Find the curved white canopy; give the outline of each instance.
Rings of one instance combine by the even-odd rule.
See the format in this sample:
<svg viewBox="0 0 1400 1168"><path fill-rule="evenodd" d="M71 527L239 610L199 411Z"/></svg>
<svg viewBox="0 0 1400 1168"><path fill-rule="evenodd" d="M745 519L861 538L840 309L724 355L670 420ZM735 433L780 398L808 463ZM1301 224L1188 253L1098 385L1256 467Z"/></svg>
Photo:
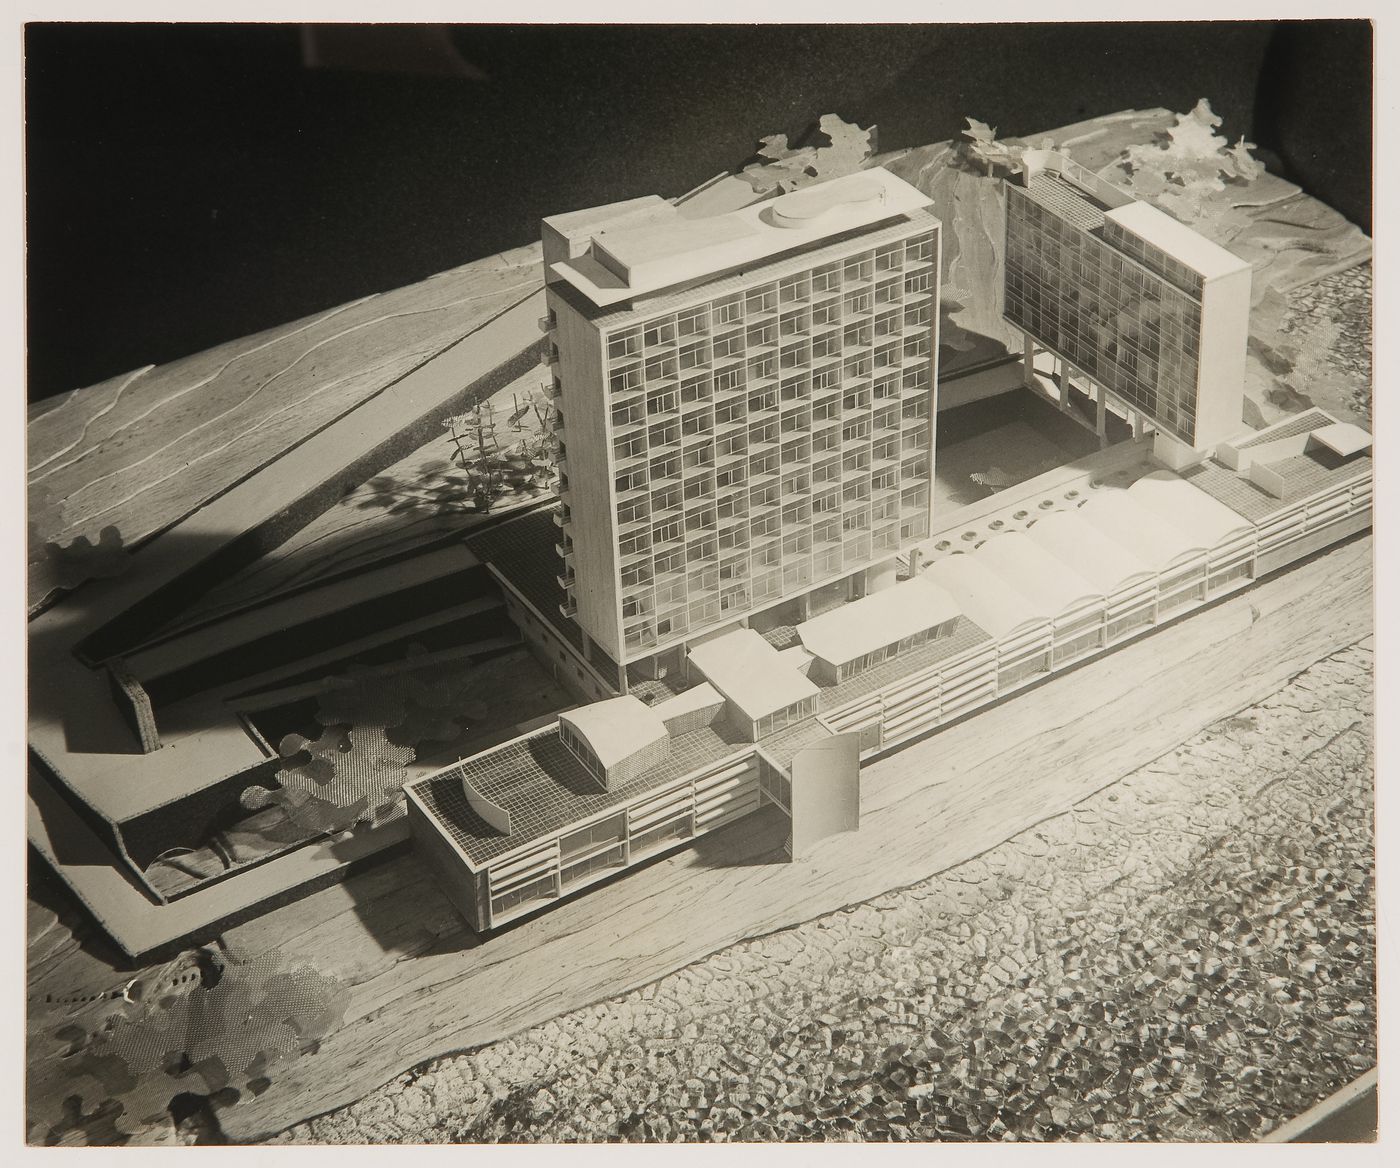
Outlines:
<svg viewBox="0 0 1400 1168"><path fill-rule="evenodd" d="M1053 511L1036 521L1026 532L1029 538L1060 561L1070 566L1092 586L1105 594L1112 594L1136 579L1153 575L1152 568L1130 549L1112 539L1076 511Z"/></svg>
<svg viewBox="0 0 1400 1168"><path fill-rule="evenodd" d="M1221 502L1168 470L1157 470L1139 479L1128 488L1128 495L1149 510L1187 533L1197 536L1208 547L1215 547L1242 534L1252 531L1253 525Z"/></svg>
<svg viewBox="0 0 1400 1168"><path fill-rule="evenodd" d="M923 576L946 590L954 599L967 617L993 637L999 638L1026 625L1043 623L1046 619L1022 593L1008 585L1000 575L973 554L958 552L932 560L923 571Z"/></svg>
<svg viewBox="0 0 1400 1168"><path fill-rule="evenodd" d="M1022 532L1008 532L988 539L973 554L1025 597L1036 612L1043 616L1052 618L1083 603L1104 598L1103 591L1094 587L1071 567L1051 554Z"/></svg>
<svg viewBox="0 0 1400 1168"><path fill-rule="evenodd" d="M1126 548L1154 571L1160 572L1175 563L1191 556L1204 554L1207 545L1156 511L1146 506L1126 490L1105 488L1093 493L1077 513L1106 535Z"/></svg>

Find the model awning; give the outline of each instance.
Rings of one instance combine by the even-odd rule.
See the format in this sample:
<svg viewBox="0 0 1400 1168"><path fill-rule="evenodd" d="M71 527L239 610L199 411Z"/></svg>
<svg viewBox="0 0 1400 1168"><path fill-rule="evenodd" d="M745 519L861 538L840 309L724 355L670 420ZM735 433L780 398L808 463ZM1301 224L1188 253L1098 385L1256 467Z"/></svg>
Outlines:
<svg viewBox="0 0 1400 1168"><path fill-rule="evenodd" d="M1310 437L1341 457L1347 458L1371 448L1373 442L1372 435L1354 424L1341 422L1333 422L1310 432Z"/></svg>
<svg viewBox="0 0 1400 1168"><path fill-rule="evenodd" d="M753 629L739 629L691 648L688 654L689 661L745 717L755 721L818 694L817 686L780 657L780 653Z"/></svg>
<svg viewBox="0 0 1400 1168"><path fill-rule="evenodd" d="M1076 513L1158 572L1193 555L1203 555L1207 547L1202 539L1193 536L1162 515L1146 506L1126 490L1105 488L1091 494L1089 499Z"/></svg>
<svg viewBox="0 0 1400 1168"><path fill-rule="evenodd" d="M1153 575L1153 570L1127 547L1115 541L1075 511L1054 511L1038 519L1027 531L1028 537L1058 560L1069 566L1091 586L1106 595L1114 593L1133 580Z"/></svg>
<svg viewBox="0 0 1400 1168"><path fill-rule="evenodd" d="M935 627L961 614L954 598L933 582L919 576L859 599L798 625L797 630L806 651L832 665L842 665L874 651Z"/></svg>
<svg viewBox="0 0 1400 1168"><path fill-rule="evenodd" d="M1049 553L1023 532L1008 532L988 539L973 554L1010 586L1027 598L1030 607L1041 616L1052 618L1085 603L1102 599L1104 593L1089 583L1070 566Z"/></svg>
<svg viewBox="0 0 1400 1168"><path fill-rule="evenodd" d="M560 723L569 727L586 743L604 767L614 766L669 736L663 721L653 710L630 694L575 708L558 716Z"/></svg>
<svg viewBox="0 0 1400 1168"><path fill-rule="evenodd" d="M1193 535L1207 547L1215 547L1253 530L1253 524L1205 492L1167 470L1157 470L1135 481L1128 489L1129 496L1159 517Z"/></svg>
<svg viewBox="0 0 1400 1168"><path fill-rule="evenodd" d="M1025 625L1043 623L1047 618L1039 613L1024 595L1007 584L1000 575L972 554L959 552L930 561L922 573L924 577L943 588L952 596L964 614L993 637L999 638Z"/></svg>

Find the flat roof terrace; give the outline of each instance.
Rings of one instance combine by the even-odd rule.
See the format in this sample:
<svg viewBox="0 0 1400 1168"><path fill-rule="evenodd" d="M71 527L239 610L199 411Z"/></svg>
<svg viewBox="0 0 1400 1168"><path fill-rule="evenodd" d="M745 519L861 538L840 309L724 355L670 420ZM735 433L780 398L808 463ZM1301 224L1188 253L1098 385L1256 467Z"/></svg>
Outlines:
<svg viewBox="0 0 1400 1168"><path fill-rule="evenodd" d="M1109 206L1078 186L1070 182L1055 172L1046 170L1033 174L1025 189L1032 201L1075 226L1087 232L1096 232L1102 229Z"/></svg>
<svg viewBox="0 0 1400 1168"><path fill-rule="evenodd" d="M928 196L882 167L874 167L726 213L697 219L682 218L630 227L605 227L596 234L587 253L551 265L551 271L572 286L589 304L601 309L731 270L762 271L772 258L838 238L851 238L886 220L922 210L933 202Z"/></svg>
<svg viewBox="0 0 1400 1168"><path fill-rule="evenodd" d="M1275 497L1239 473L1210 460L1178 473L1180 477L1211 496L1251 522L1258 523L1292 507L1301 501L1372 472L1372 456L1368 453L1345 458L1325 448L1318 448L1264 465L1282 476L1284 492L1282 497Z"/></svg>
<svg viewBox="0 0 1400 1168"><path fill-rule="evenodd" d="M940 227L941 221L927 209L920 207L894 217L889 223L865 229L846 231L820 244L745 265L697 285L689 283L637 300L635 306L625 301L623 307L597 308L581 293L571 287L555 286L583 314L604 331L648 320L700 301L707 302L766 283L772 282L907 237L921 229L930 231Z"/></svg>

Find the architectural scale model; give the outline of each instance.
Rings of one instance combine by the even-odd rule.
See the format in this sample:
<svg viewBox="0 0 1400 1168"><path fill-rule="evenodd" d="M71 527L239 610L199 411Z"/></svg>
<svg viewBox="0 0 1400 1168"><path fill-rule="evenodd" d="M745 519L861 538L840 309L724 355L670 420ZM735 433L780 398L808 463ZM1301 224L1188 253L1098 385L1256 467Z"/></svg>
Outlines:
<svg viewBox="0 0 1400 1168"><path fill-rule="evenodd" d="M1139 439L1052 472L983 506L932 518L939 226L919 193L879 168L710 220L687 221L662 200L644 199L544 221L553 386L560 405L560 605L534 604L509 575L519 556L500 538L478 547L505 585L512 615L549 669L591 702L543 728L406 786L413 832L471 927L487 931L769 805L790 819L789 858L825 835L859 826L859 760L909 741L1370 525L1370 436L1317 410L1241 435L1250 265L1051 152L1031 152L1007 189L1005 317L1025 332L1024 383L1070 410L1074 391L1094 405L1101 444L1111 409ZM1054 357L1058 378L1037 372L1037 348Z"/></svg>
<svg viewBox="0 0 1400 1168"><path fill-rule="evenodd" d="M1178 468L1194 464L1218 442L1234 436L1241 426L1252 267L1151 205L1132 198L1055 151L1025 151L1020 175L1006 185L1005 318L1022 330L1028 369L1039 345L1061 360L1071 383L1079 373L1092 385L1101 434L1109 401L1151 418L1157 432L1153 454L1166 465Z"/></svg>
<svg viewBox="0 0 1400 1168"><path fill-rule="evenodd" d="M1023 366L1007 387L1083 439L1085 454L958 509L937 506L940 225L925 194L878 166L704 217L654 195L543 221L545 286L357 409L352 424L327 428L142 550L142 572L43 613L31 626L31 840L131 956L213 933L410 838L472 929L485 933L767 806L790 822L786 855L801 860L819 839L859 827L862 764L1370 526L1371 436L1314 408L1257 431L1242 423L1250 265L1052 152L1030 151L1006 183L1004 318L1024 335ZM252 604L179 612L172 600L208 589L434 433L464 399L479 401L526 374L537 357L540 314L557 430L557 499ZM524 724L407 772L414 751L377 730L315 722L315 703L345 693L346 668L372 676L381 700L423 700L431 740L457 699L407 674L473 667L524 642L548 675L583 704ZM178 861L230 831L244 852L211 873Z"/></svg>
<svg viewBox="0 0 1400 1168"><path fill-rule="evenodd" d="M882 168L874 168L724 215L690 221L656 197L544 220L544 255L560 425L559 462L565 612L619 668L618 685L626 690L625 666L645 661L650 671L680 668L689 641L787 600L808 612L815 588L847 600L864 592L867 573L929 533L937 352L939 225L926 196Z"/></svg>

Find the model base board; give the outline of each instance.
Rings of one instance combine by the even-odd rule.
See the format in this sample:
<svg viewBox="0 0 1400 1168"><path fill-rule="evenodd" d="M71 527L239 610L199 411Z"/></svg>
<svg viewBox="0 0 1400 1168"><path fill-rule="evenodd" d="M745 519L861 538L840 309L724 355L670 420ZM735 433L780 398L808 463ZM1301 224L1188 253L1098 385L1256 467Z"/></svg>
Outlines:
<svg viewBox="0 0 1400 1168"><path fill-rule="evenodd" d="M185 652L150 604L126 611L156 583L205 578L214 586L185 627L232 628L263 610L296 613L291 639L263 644L309 667L242 671L218 696L241 700L254 733L226 726L249 757L182 771L188 790L114 796L87 783L83 742L54 723L31 781L31 844L84 907L31 913L31 1133L77 1132L126 1098L115 1127L148 1141L168 1125L164 1088L211 1097L227 1138L255 1140L360 1097L412 1063L515 1033L562 1011L640 986L718 949L928 877L1067 809L1370 632L1370 454L1333 437L1326 450L1279 429L1251 475L1247 435L1234 445L1235 463L1180 461L1176 477L1239 515L1243 531L1157 572L1148 620L1139 579L1105 600L1094 640L1071 608L982 639L988 684L938 675L938 709L911 708L904 665L937 653L924 644L833 683L868 690L816 711L816 738L851 737L861 756L859 819L821 814L822 830L793 850L793 799L774 775L702 812L725 830L656 841L644 870L621 877L606 863L587 875L587 896L516 903L466 929L482 890L443 897L456 861L448 848L440 877L406 841L434 825L391 813L382 824L250 852L244 866L217 872L170 852L160 883L143 864L169 842L167 825L199 815L226 834L220 800L285 764L297 743L333 750L337 716L375 690L375 734L346 743L390 758L402 727L415 726L409 786L513 737L549 734L559 708L629 690L663 702L678 689L662 669L618 663L584 639L561 635L552 503L522 496L484 524L460 521L450 489L413 500L428 426L479 398L510 405L541 345L537 249L529 247L216 353L77 393L30 425L39 536L68 543L86 520L119 519L128 548L186 515L183 525L125 555L127 571L101 581L111 565L35 550L33 652L41 669L83 642L100 656L112 631L146 640L140 664ZM1053 352L1018 366L1018 334L988 310L1002 225L995 180L954 165L944 145L874 159L930 195L944 226L943 262L983 285L950 290L961 304L941 321L937 451L946 477L931 484L932 529L900 558L899 575L936 579L940 560L1062 511L1149 472L1150 424ZM261 1054L272 1089L241 1066L217 1085L199 1065L166 1085L140 1073L136 1095L94 1077L95 1063L54 1058L65 1024L97 1031L115 1008L131 1028L163 1023L118 991L185 975L207 949L197 947L162 969L150 963L216 937L230 991L277 968L297 980L319 1053L270 1035ZM316 403L207 477L179 469L110 515L61 453L80 428L101 468L141 484L147 442L179 441L175 430L104 447L134 407L164 417L162 401L202 377L214 412L223 369L264 362ZM1228 192L1232 215L1286 214L1297 238L1266 248L1247 231L1216 241L1255 262L1255 332L1281 326L1278 296L1369 256L1367 239L1290 186L1262 173ZM140 716L117 769L141 775L208 733L212 702L173 704L134 672L119 687ZM464 545L474 550L470 604L451 606L422 584L430 611L399 612L367 582L372 571ZM1152 110L1127 113L1055 132L1081 166L1104 171L1181 119ZM795 628L868 588L875 599L896 574L874 574L814 600L773 638L784 660L812 669ZM1272 427L1289 373L1277 356L1266 371L1250 349L1248 428ZM522 559L548 572L511 570L479 549L543 518L554 538ZM516 715L508 720L464 679L474 670L500 680ZM348 658L319 619L354 611L355 651ZM294 356L314 349L345 376L312 385ZM1322 413L1305 432L1362 421L1319 390ZM62 528L45 526L47 490L67 493ZM626 805L640 834L658 811L643 798ZM323 682L349 665L361 670L342 694ZM697 896L724 900L725 914L693 912ZM1020 452L1010 468L987 456L1010 443ZM1218 208L1205 207L1195 228L1210 235ZM53 598L78 582L80 604ZM78 1129L59 1103L78 1100Z"/></svg>

